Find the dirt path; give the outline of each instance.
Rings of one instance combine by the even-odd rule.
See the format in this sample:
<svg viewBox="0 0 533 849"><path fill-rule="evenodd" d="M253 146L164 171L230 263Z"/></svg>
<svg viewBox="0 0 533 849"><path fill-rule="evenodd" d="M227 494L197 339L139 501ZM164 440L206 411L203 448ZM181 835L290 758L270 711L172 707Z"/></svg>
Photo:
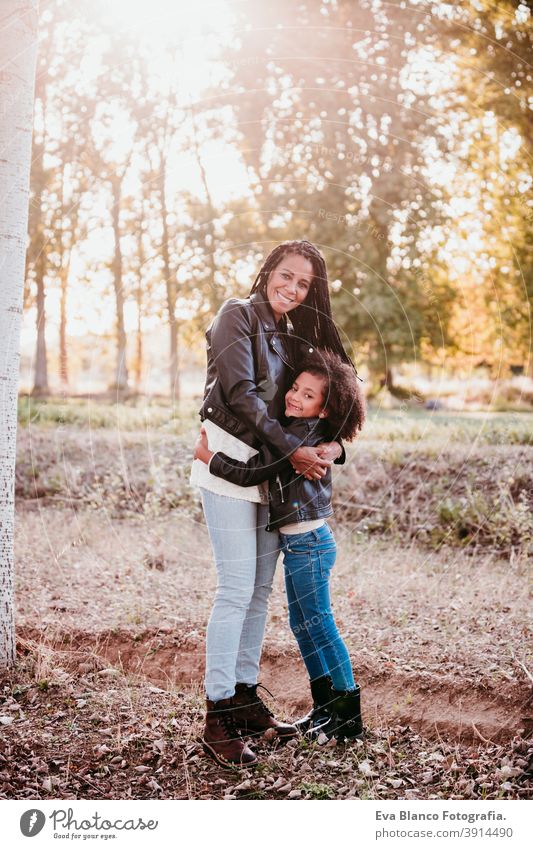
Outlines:
<svg viewBox="0 0 533 849"><path fill-rule="evenodd" d="M488 555L472 557L451 550L428 554L415 547L401 549L372 540L361 543L341 526L337 530L340 551L332 586L337 621L348 645L364 694L366 720L373 728L385 728L392 722L409 725L424 735L451 739L503 741L532 730L533 712L527 679L513 655L530 668L528 622L529 595L526 569ZM20 640L66 650L65 662L116 665L155 684L202 696L204 633L216 582L205 526L186 514L105 523L97 512L47 509L18 515L18 619ZM275 704L291 717L308 707L307 679L287 624L287 612L280 565L271 599L262 669L263 682L275 695Z"/></svg>
<svg viewBox="0 0 533 849"><path fill-rule="evenodd" d="M354 658L364 696L365 721L373 729L383 728L392 722L410 726L426 737L465 742L478 740L501 743L517 736L528 736L533 729L533 695L526 684L512 683L493 689L460 681L456 677L421 671L407 673L373 667L365 654ZM78 631L56 631L48 636L39 629L24 628L19 635L19 646L22 651L52 651L64 670L86 672L113 666L141 682L201 694L204 663L203 641L160 630L147 630L140 633L113 630L95 634ZM275 696L276 707L288 717L295 717L309 706L307 679L296 652L281 653L267 644L262 661L262 681Z"/></svg>
<svg viewBox="0 0 533 849"><path fill-rule="evenodd" d="M531 670L530 589L526 565L497 558L494 554L445 550L429 553L416 546L403 547L375 539L362 539L339 524L336 530L339 552L331 587L336 620L351 653L361 663L356 672L364 671L367 663L390 674L400 671L452 676L459 682L501 689L525 679L523 673L513 659L513 654ZM167 515L116 521L100 511L49 508L20 513L17 520L17 627L45 627L48 632L73 630L97 635L115 630L135 633L147 629L178 633L193 641L204 635L215 590L215 572L205 525L178 509ZM266 643L277 657L296 650L288 625L281 561L276 573L267 622Z"/></svg>

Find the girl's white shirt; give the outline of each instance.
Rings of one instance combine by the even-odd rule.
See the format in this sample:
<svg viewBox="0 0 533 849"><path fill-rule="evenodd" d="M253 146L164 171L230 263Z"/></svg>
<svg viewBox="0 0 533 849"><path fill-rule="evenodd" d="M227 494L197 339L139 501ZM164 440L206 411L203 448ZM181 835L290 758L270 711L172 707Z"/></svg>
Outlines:
<svg viewBox="0 0 533 849"><path fill-rule="evenodd" d="M197 459L192 462L189 483L193 486L201 487L220 495L258 503L268 503L268 482L248 487L243 487L213 475L209 471L208 465ZM212 421L205 419L202 424L206 431L209 448L214 453L220 451L237 460L245 462L258 453L258 451L225 431Z"/></svg>
<svg viewBox="0 0 533 849"><path fill-rule="evenodd" d="M289 535L293 535L305 533L309 531L317 529L325 524L325 519L321 518L313 520L307 520L297 523L292 523L281 526L278 528L279 532Z"/></svg>

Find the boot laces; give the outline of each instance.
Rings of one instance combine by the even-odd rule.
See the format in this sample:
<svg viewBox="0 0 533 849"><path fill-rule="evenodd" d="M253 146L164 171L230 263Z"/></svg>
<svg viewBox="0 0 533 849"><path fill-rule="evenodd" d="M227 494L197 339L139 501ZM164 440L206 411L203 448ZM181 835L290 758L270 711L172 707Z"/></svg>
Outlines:
<svg viewBox="0 0 533 849"><path fill-rule="evenodd" d="M218 723L223 728L226 735L229 739L233 739L238 738L239 734L235 724L235 720L231 709L226 709L221 711L218 717Z"/></svg>
<svg viewBox="0 0 533 849"><path fill-rule="evenodd" d="M254 706L258 708L261 712L271 717L275 716L272 712L263 701L260 696L257 692L257 688L259 687L266 692L273 698L274 698L273 694L262 684L255 685L254 694L255 699Z"/></svg>

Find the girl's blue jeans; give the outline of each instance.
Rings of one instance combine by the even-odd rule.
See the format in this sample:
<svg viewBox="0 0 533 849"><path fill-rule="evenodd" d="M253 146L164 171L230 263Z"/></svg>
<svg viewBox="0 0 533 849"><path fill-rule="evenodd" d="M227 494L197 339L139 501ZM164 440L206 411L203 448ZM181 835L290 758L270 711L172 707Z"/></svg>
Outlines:
<svg viewBox="0 0 533 849"><path fill-rule="evenodd" d="M335 690L350 690L356 688L349 655L337 628L331 606L329 584L330 574L336 560L336 543L329 527L326 523L317 529L300 534L280 534L281 547L284 555L285 582L289 609L289 624L297 641L311 681L321 676L330 675Z"/></svg>

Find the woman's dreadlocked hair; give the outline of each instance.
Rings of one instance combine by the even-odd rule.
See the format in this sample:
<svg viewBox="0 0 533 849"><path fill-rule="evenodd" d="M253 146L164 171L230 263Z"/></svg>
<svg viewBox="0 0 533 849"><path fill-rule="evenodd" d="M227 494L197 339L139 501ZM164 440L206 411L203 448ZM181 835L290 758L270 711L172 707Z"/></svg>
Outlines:
<svg viewBox="0 0 533 849"><path fill-rule="evenodd" d="M254 282L250 294L257 292L267 299L266 291L269 275L288 254L298 254L309 260L313 268L313 277L309 291L304 302L290 312L290 320L293 326L296 338L303 340L313 346L328 350L340 357L342 361L349 364L355 369L354 365L344 348L332 317L326 264L321 252L311 242L304 240L285 241L271 251L264 262ZM279 320L283 323L282 328L286 330L286 317L284 316Z"/></svg>

